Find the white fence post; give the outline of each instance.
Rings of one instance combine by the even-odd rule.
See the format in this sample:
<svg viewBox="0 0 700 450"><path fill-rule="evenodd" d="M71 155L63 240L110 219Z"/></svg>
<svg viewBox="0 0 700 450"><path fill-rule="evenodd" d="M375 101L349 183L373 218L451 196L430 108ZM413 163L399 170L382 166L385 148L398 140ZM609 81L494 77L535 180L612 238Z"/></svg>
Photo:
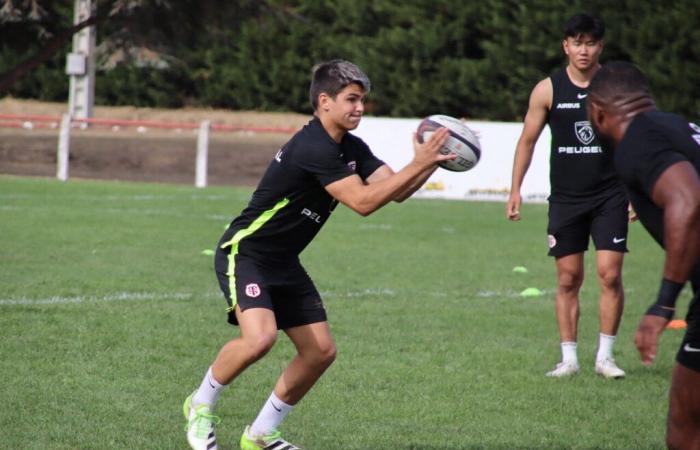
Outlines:
<svg viewBox="0 0 700 450"><path fill-rule="evenodd" d="M56 175L59 181L68 181L69 152L70 140L71 118L71 114L63 114L60 127L57 155L57 171Z"/></svg>
<svg viewBox="0 0 700 450"><path fill-rule="evenodd" d="M210 121L206 120L201 122L198 134L196 160L196 171L195 186L199 188L203 188L207 186L207 168L208 150L210 126Z"/></svg>

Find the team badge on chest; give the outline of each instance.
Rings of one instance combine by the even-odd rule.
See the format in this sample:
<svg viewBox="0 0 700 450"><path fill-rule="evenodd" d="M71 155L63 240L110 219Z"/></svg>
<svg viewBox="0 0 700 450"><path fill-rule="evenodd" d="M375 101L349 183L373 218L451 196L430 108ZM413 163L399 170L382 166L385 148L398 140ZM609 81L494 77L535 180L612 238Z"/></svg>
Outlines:
<svg viewBox="0 0 700 450"><path fill-rule="evenodd" d="M591 143L595 137L593 130L589 121L580 121L575 123L575 132L578 139L582 144L587 145Z"/></svg>

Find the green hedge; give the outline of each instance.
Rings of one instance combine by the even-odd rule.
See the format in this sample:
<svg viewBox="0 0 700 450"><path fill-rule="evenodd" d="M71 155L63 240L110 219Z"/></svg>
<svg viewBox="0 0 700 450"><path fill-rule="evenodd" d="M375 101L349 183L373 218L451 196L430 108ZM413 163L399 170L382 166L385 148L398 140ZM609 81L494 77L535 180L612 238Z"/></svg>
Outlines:
<svg viewBox="0 0 700 450"><path fill-rule="evenodd" d="M159 32L160 48L172 56L168 70L123 65L98 72L96 95L98 104L178 107L187 104L237 109L309 111L308 86L311 66L316 62L333 58L351 59L363 68L374 83L368 106L370 113L385 116L421 116L433 113L492 120L522 120L529 94L535 83L565 62L561 48L563 22L575 12L596 11L607 24L606 46L602 60L625 59L637 63L650 78L659 106L697 119L700 115L700 10L695 0L661 1L637 1L491 0L456 2L452 0L339 0L327 3L319 0L171 2L172 8L150 24L153 28L146 37L154 39L154 30ZM27 76L13 87L12 95L50 100L66 99L67 81L62 72L64 53ZM6 43L0 47L0 69L9 67L18 57ZM109 23L97 36L110 33Z"/></svg>

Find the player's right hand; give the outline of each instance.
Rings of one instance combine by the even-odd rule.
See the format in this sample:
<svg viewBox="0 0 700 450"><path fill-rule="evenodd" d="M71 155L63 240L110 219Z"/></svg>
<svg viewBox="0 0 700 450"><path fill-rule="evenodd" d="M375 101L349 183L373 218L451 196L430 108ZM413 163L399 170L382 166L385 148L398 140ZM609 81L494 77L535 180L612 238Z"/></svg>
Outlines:
<svg viewBox="0 0 700 450"><path fill-rule="evenodd" d="M656 357L659 337L664 331L670 320L656 315L644 315L641 320L635 336L635 343L640 354L643 365L651 365Z"/></svg>
<svg viewBox="0 0 700 450"><path fill-rule="evenodd" d="M522 199L520 193L516 192L510 195L507 203L506 210L506 215L509 220L516 221L520 221L520 210Z"/></svg>
<svg viewBox="0 0 700 450"><path fill-rule="evenodd" d="M428 167L439 162L454 159L458 156L452 153L445 154L441 154L440 151L446 142L449 135L449 131L446 127L441 127L434 132L426 142L419 143L417 133L413 133L414 160L424 166Z"/></svg>

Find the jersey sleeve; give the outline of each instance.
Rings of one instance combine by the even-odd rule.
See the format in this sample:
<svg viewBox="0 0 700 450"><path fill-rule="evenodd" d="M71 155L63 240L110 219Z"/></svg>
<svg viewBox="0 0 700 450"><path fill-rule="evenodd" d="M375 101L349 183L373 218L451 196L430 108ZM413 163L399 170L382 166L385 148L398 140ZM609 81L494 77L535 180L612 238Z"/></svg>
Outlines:
<svg viewBox="0 0 700 450"><path fill-rule="evenodd" d="M358 149L357 166L356 170L358 175L364 180L365 180L381 166L385 165L385 162L375 156L372 152L367 144L363 141L358 139Z"/></svg>
<svg viewBox="0 0 700 450"><path fill-rule="evenodd" d="M637 133L628 154L636 153L631 159L631 176L634 177L635 184L647 195L651 198L652 191L656 183L662 174L672 165L678 162L688 160L684 155L675 150L671 142L665 134L657 128L649 127L642 133Z"/></svg>
<svg viewBox="0 0 700 450"><path fill-rule="evenodd" d="M312 174L320 183L324 187L329 184L354 174L350 167L343 161L341 152L338 147L331 145L318 144L318 145L309 146L304 152L297 155L295 159L295 164L303 170Z"/></svg>

